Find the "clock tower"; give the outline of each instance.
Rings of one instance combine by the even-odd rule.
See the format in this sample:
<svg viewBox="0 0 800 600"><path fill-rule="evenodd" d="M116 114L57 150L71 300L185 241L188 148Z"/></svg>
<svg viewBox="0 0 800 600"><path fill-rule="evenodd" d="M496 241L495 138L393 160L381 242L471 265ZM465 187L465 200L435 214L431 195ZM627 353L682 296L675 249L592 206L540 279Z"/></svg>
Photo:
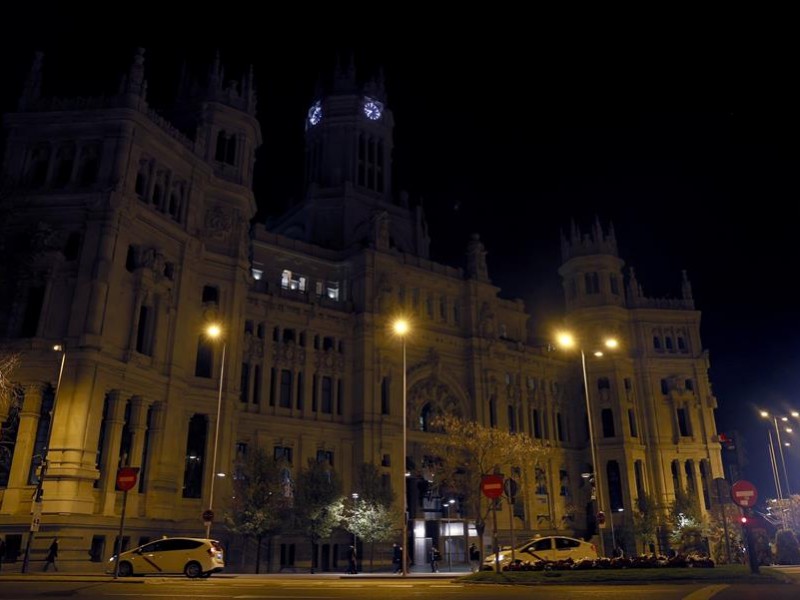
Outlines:
<svg viewBox="0 0 800 600"><path fill-rule="evenodd" d="M421 206L411 207L406 193L394 194L391 175L394 118L388 106L382 75L362 85L357 81L353 62L347 67L338 66L330 83L319 88L305 116L305 193L303 201L281 218L273 230L283 235L336 250L349 250L371 245L387 250L394 249L428 258L429 240Z"/></svg>

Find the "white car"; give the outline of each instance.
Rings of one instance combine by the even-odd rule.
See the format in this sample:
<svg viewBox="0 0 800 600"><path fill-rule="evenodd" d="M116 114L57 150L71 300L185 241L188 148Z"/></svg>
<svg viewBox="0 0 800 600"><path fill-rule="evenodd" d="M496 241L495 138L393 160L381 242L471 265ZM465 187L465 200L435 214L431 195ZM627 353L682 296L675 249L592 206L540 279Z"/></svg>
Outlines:
<svg viewBox="0 0 800 600"><path fill-rule="evenodd" d="M173 537L175 538L163 538L122 553L119 557L119 575L123 577L135 575L166 574L182 573L191 578L209 576L224 569L224 552L218 541L206 539ZM113 573L115 568L116 555L109 559L107 571Z"/></svg>
<svg viewBox="0 0 800 600"><path fill-rule="evenodd" d="M514 559L519 562L556 561L565 560L569 558L576 562L583 559L598 559L597 549L593 544L570 537L560 536L548 536L531 539L518 546L514 549ZM499 558L501 569L508 566L511 562L512 554L510 548L501 550ZM486 557L483 564L483 570L491 570L495 568L495 553Z"/></svg>

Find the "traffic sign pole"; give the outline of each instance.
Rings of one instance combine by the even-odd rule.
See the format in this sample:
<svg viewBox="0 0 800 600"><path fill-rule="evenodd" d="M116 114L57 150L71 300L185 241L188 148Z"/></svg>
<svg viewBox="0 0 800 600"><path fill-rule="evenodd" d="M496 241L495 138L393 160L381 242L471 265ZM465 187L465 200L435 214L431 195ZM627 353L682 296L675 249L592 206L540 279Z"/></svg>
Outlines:
<svg viewBox="0 0 800 600"><path fill-rule="evenodd" d="M124 529L128 491L136 485L139 468L123 467L117 471L116 484L117 488L123 490L123 499L119 532L116 547L116 555L114 575L114 579L119 579L119 573L120 555L122 551L122 544Z"/></svg>

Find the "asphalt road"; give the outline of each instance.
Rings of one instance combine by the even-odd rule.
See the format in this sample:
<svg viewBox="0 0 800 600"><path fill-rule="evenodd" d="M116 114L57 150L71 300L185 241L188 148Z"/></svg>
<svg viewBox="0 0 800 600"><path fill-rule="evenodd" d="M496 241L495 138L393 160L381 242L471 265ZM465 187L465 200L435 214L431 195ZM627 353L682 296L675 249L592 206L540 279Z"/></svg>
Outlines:
<svg viewBox="0 0 800 600"><path fill-rule="evenodd" d="M322 599L394 600L419 599L445 600L512 599L561 600L565 599L618 600L622 597L660 600L765 600L797 599L800 595L800 587L787 584L746 585L704 584L594 585L567 586L561 585L507 586L465 584L443 579L419 579L400 581L392 578L380 579L311 579L306 576L301 578L217 579L190 581L183 578L164 578L117 582L105 581L0 581L0 598L7 600L93 598L115 600L142 598L149 600L175 600L179 598L248 600L293 599L311 600Z"/></svg>

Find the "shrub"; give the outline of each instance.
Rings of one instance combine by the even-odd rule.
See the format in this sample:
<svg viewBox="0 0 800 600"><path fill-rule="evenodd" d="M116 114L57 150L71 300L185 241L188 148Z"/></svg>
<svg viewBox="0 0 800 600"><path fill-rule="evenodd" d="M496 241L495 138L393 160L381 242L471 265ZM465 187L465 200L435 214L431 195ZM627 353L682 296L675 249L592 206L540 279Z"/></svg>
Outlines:
<svg viewBox="0 0 800 600"><path fill-rule="evenodd" d="M800 546L794 533L790 530L781 530L777 532L775 541L776 555L776 563L783 565L791 565L800 564Z"/></svg>

